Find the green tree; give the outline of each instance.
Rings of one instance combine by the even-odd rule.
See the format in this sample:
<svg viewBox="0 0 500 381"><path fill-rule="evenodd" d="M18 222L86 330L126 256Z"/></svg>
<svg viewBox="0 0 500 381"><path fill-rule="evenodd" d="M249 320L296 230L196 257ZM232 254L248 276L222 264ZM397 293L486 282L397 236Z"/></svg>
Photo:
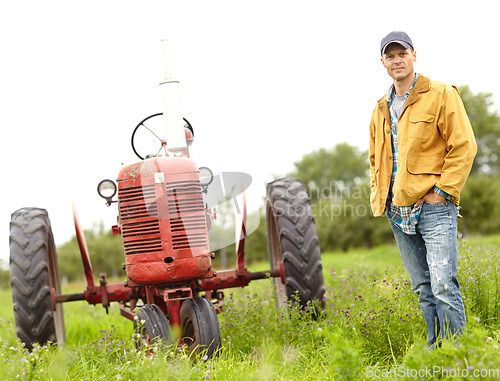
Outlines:
<svg viewBox="0 0 500 381"><path fill-rule="evenodd" d="M265 211L256 212L260 221L258 227L250 234L245 238L245 262L249 264L256 262L267 261L268 259L267 236L267 229Z"/></svg>
<svg viewBox="0 0 500 381"><path fill-rule="evenodd" d="M110 277L117 277L125 274L121 266L125 262L122 241L120 236L113 235L110 230L106 230L102 222L99 224L95 225L93 229L85 230L84 233L95 278L97 280L101 272L105 272ZM76 236L57 248L58 262L61 275L70 281L79 280L83 279L84 275L80 252Z"/></svg>
<svg viewBox="0 0 500 381"><path fill-rule="evenodd" d="M247 228L253 229L245 238L244 246L245 254L245 263L249 264L262 261L267 261L267 229L265 219L265 212L262 210L251 213L247 216ZM230 243L228 245L215 250L215 258L212 263L215 267L219 267L223 265L222 254L226 257L225 263L229 269L235 268L236 264L236 244L234 243L235 231L234 221L229 224L224 224L220 225L214 224L209 232L212 245L217 245L218 241ZM217 207L217 220L221 217L226 220L234 220L233 211L229 209Z"/></svg>
<svg viewBox="0 0 500 381"><path fill-rule="evenodd" d="M0 259L0 289L6 289L10 287L10 273L8 269L8 264L3 262L4 261Z"/></svg>
<svg viewBox="0 0 500 381"><path fill-rule="evenodd" d="M478 150L472 170L471 174L500 174L500 117L493 107L492 94L482 92L475 94L470 90L469 86L462 86L460 89L461 96L475 134Z"/></svg>
<svg viewBox="0 0 500 381"><path fill-rule="evenodd" d="M500 220L498 217L500 213L500 176L484 175L475 175L468 179L461 196L461 204L463 206L460 212L463 217L458 219L459 225L459 230L464 234L472 233L473 234L495 234L500 232Z"/></svg>
<svg viewBox="0 0 500 381"><path fill-rule="evenodd" d="M309 189L311 199L316 200L322 197L325 198L341 193L362 182L368 178L368 172L367 159L368 155L366 151L362 151L358 148L347 143L341 143L330 149L321 148L318 150L306 155L299 161L294 163L296 170L290 174L290 176L302 179Z"/></svg>
<svg viewBox="0 0 500 381"><path fill-rule="evenodd" d="M342 250L346 251L354 247L366 246L370 248L377 245L393 241L393 236L389 225L384 218L373 218L370 211L369 196L370 189L368 183L365 182L342 193L340 197L321 198L313 202L312 206L319 238L322 250Z"/></svg>
<svg viewBox="0 0 500 381"><path fill-rule="evenodd" d="M369 247L392 240L392 233L388 224L383 218L376 219L371 216L369 200L370 191L368 173L368 153L346 143L341 143L329 149L322 148L304 156L300 161L295 163L296 170L289 175L302 179L308 187L322 250L332 250L336 249L347 250L352 247L361 246Z"/></svg>
<svg viewBox="0 0 500 381"><path fill-rule="evenodd" d="M464 218L459 218L459 229L462 233L483 234L491 234L500 232L500 221L498 217L500 210L500 115L495 111L491 93L473 93L468 86L461 86L460 91L462 99L472 125L478 146L478 150L470 176L466 183L461 196L461 203L464 208L460 211Z"/></svg>

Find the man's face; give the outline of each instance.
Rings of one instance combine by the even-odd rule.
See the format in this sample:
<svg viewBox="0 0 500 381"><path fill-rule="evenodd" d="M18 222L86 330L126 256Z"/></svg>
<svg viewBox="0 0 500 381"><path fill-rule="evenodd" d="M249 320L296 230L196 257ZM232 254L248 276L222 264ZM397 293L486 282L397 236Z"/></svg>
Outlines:
<svg viewBox="0 0 500 381"><path fill-rule="evenodd" d="M396 81L401 81L407 78L414 73L414 63L416 60L416 53L411 48L407 49L397 43L393 43L388 46L381 59L381 60L389 75Z"/></svg>

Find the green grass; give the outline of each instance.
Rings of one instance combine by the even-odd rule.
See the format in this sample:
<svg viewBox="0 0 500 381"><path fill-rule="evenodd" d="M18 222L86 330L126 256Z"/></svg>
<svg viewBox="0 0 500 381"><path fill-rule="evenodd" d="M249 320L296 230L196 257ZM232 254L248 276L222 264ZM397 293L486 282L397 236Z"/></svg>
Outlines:
<svg viewBox="0 0 500 381"><path fill-rule="evenodd" d="M49 380L76 379L121 380L298 380L360 380L378 376L387 379L496 379L491 372L500 368L500 302L499 287L500 271L496 248L500 237L468 238L460 247L459 275L467 310L468 329L457 346L445 342L441 348L431 351L425 349L425 325L396 248L392 246L384 246L369 250L356 250L346 253L323 253L326 294L326 315L316 320L307 312L300 311L291 304L287 310L277 310L274 288L270 279L252 282L247 288L226 290L226 305L219 317L223 345L218 357L207 361L192 361L185 352L176 348L156 352L155 356L136 351L133 343L131 322L120 316L116 305L112 305L109 316L101 306L91 306L84 302L73 302L64 304L67 338L65 348L38 347L30 353L25 350L15 336L10 291L0 291L0 371L2 379ZM473 377L473 371L490 371L490 377ZM259 264L255 269L264 269L267 265ZM459 377L453 377L458 369L462 370Z"/></svg>
<svg viewBox="0 0 500 381"><path fill-rule="evenodd" d="M0 289L0 317L5 320L13 320L14 317L12 305L12 297L10 289Z"/></svg>
<svg viewBox="0 0 500 381"><path fill-rule="evenodd" d="M342 271L348 268L356 268L365 270L380 276L386 272L387 268L397 271L404 268L396 245L382 245L372 249L357 249L346 252L326 252L322 254L322 259L324 270L327 271L334 268L338 271Z"/></svg>
<svg viewBox="0 0 500 381"><path fill-rule="evenodd" d="M465 238L463 238L463 242L466 242L471 245L476 246L480 245L484 245L490 248L491 249L498 249L500 246L500 235L492 235L490 236L468 236Z"/></svg>

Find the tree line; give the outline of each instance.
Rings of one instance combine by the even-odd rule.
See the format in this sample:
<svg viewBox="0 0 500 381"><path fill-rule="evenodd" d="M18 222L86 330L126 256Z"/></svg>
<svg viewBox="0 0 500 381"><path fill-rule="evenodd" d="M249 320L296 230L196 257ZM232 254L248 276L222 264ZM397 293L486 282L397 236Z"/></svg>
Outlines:
<svg viewBox="0 0 500 381"><path fill-rule="evenodd" d="M312 205L322 251L343 250L363 246L370 248L379 244L393 242L393 236L388 223L384 218L373 218L370 212L369 197L370 192L369 181L368 153L344 142L329 148L321 148L304 156L294 164L296 169L285 176L301 178L307 186ZM500 176L500 116L493 108L492 93L473 93L468 86L460 87L460 93L474 130L478 147L478 152L469 178L464 188L461 199L462 208L460 212L463 218L459 218L459 231L463 234L491 234L500 233ZM101 224L84 232L95 275L105 271L110 276L124 276L122 265L124 258L121 237L114 235ZM76 236L58 247L58 260L61 274L66 281L83 280L83 271ZM246 238L245 246L247 254L247 262L267 260L265 205L254 217L260 219L259 227ZM219 266L227 261L229 267L235 267L235 247L232 245L216 252L215 266ZM0 287L7 287L9 283L8 271L4 266L0 271ZM217 234L230 234L227 232L221 232ZM232 233L233 227L227 227Z"/></svg>
<svg viewBox="0 0 500 381"><path fill-rule="evenodd" d="M296 169L291 175L302 179L308 187L315 214L316 222L323 250L347 250L353 247L363 246L370 247L387 242L393 242L393 235L385 218L373 218L370 214L369 196L370 192L369 182L368 153L346 143L342 143L330 149L322 148L307 155L295 164ZM497 217L500 211L500 117L494 107L491 93L473 93L468 86L460 87L460 93L473 128L478 146L478 152L468 180L461 195L461 208L460 212L463 217L458 220L459 231L463 234L489 234L500 233L500 221Z"/></svg>
<svg viewBox="0 0 500 381"><path fill-rule="evenodd" d="M394 242L392 230L384 217L374 218L371 214L369 199L370 194L368 152L347 143L340 143L331 148L321 148L306 155L294 164L296 169L286 176L301 178L307 186L313 210L322 251L341 250L346 251L352 248L364 246L370 248L377 245ZM468 86L462 86L459 90L473 128L478 146L478 152L468 180L462 192L460 213L463 217L458 219L459 232L464 235L471 234L484 235L500 233L500 185L500 116L494 107L491 93L473 93ZM260 214L261 221L258 229L247 238L246 248L249 254L249 260L267 260L267 254L265 217L263 211Z"/></svg>

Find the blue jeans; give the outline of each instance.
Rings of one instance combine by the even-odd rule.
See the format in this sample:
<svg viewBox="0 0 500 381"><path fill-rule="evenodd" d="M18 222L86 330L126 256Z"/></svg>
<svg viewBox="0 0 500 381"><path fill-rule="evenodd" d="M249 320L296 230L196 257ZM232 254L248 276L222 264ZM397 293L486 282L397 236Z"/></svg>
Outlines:
<svg viewBox="0 0 500 381"><path fill-rule="evenodd" d="M410 277L413 290L419 297L419 304L428 327L428 344L432 346L443 337L449 338L452 336L461 334L466 325L465 311L457 279L457 258L458 254L457 237L457 218L456 207L450 200L442 203L423 203L416 235L407 235L389 219L392 230L405 267Z"/></svg>

